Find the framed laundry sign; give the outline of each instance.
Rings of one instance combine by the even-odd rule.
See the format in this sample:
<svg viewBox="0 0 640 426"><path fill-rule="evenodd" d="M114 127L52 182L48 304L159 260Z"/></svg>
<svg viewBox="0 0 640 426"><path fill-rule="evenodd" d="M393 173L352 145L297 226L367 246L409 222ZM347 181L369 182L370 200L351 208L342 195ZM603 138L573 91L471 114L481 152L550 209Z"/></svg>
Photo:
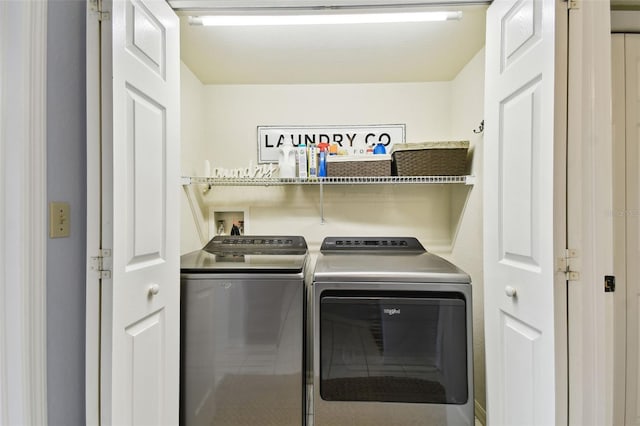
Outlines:
<svg viewBox="0 0 640 426"><path fill-rule="evenodd" d="M351 152L356 152L360 150L366 150L367 146L382 143L388 153L395 143L405 143L406 124L388 124L384 125L337 125L315 126L257 126L258 152L258 162L263 163L278 162L279 148L289 143L295 147L301 144L309 145L323 143L336 143L339 147L346 148Z"/></svg>

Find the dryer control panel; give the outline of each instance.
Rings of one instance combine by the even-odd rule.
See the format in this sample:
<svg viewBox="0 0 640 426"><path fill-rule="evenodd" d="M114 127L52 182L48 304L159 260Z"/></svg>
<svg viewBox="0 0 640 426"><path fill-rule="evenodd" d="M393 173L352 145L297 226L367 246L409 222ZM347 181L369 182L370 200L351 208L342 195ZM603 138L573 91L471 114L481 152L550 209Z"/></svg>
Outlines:
<svg viewBox="0 0 640 426"><path fill-rule="evenodd" d="M427 251L416 238L412 237L328 237L324 239L320 249L322 253L326 253L352 251L363 252L423 253Z"/></svg>

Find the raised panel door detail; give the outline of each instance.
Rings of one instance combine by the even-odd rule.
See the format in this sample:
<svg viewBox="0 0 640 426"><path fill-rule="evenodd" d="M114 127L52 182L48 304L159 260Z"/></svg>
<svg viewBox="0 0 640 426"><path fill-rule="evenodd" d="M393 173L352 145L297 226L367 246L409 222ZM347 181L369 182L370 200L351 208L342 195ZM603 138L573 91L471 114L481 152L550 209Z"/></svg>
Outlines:
<svg viewBox="0 0 640 426"><path fill-rule="evenodd" d="M128 338L130 370L131 374L131 395L127 400L131 402L130 411L131 425L158 425L164 417L162 413L163 405L164 385L163 380L164 359L163 354L165 329L164 324L164 311L158 311L127 327L125 331Z"/></svg>
<svg viewBox="0 0 640 426"><path fill-rule="evenodd" d="M535 353L537 341L541 335L540 331L503 312L502 322L503 362L503 392L505 400L504 409L504 420L506 425L532 426L536 425L534 404L535 392L534 393L537 369Z"/></svg>
<svg viewBox="0 0 640 426"><path fill-rule="evenodd" d="M540 120L539 113L538 89L540 80L536 79L521 88L502 102L500 109L500 118L501 130L499 134L500 174L500 241L500 258L514 266L538 271L538 244L535 236L539 234L538 209L537 161L537 152Z"/></svg>
<svg viewBox="0 0 640 426"><path fill-rule="evenodd" d="M526 53L541 37L541 13L542 2L534 0L521 0L516 2L506 15L503 18L501 22L502 28L501 53L501 67L502 71L509 67L513 62Z"/></svg>
<svg viewBox="0 0 640 426"><path fill-rule="evenodd" d="M128 163L128 188L130 192L128 222L130 239L128 270L144 267L162 261L165 242L165 219L164 212L166 188L165 168L166 132L165 109L152 99L131 86L127 86L127 107L128 127L127 131Z"/></svg>
<svg viewBox="0 0 640 426"><path fill-rule="evenodd" d="M165 58L163 53L166 49L166 36L164 27L142 3L134 0L127 4L126 31L126 40L127 50L135 57L163 79L165 78Z"/></svg>

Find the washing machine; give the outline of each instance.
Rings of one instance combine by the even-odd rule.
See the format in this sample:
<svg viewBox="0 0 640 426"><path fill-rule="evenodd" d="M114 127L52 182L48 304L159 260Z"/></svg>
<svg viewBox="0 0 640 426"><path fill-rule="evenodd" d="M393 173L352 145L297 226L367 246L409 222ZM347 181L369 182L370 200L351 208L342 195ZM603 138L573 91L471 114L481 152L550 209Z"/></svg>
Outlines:
<svg viewBox="0 0 640 426"><path fill-rule="evenodd" d="M472 297L470 276L444 259L427 252L416 238L330 237L323 241L313 274L312 291L313 365L313 426L427 425L474 425L472 332Z"/></svg>
<svg viewBox="0 0 640 426"><path fill-rule="evenodd" d="M306 241L300 236L245 236L215 236L204 248L181 257L181 366L180 389L180 424L190 426L253 426L257 425L296 426L303 424L305 392L304 380L305 276L309 260Z"/></svg>

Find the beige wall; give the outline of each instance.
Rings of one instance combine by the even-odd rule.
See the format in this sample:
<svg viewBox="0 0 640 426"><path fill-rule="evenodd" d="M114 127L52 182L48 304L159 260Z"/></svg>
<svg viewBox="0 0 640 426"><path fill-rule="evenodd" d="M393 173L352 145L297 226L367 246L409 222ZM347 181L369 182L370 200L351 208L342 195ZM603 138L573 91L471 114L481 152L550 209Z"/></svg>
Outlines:
<svg viewBox="0 0 640 426"><path fill-rule="evenodd" d="M181 62L181 170L183 176L197 176L202 175L204 162L202 160L205 149L204 128L205 109L204 98L204 87L201 83L185 64ZM181 254L201 248L203 244L199 237L195 221L185 194L183 191L181 202ZM185 188L191 191L197 188Z"/></svg>
<svg viewBox="0 0 640 426"><path fill-rule="evenodd" d="M471 275L473 283L474 339L474 362L475 398L481 408L476 410L476 416L483 420L486 416L483 409L486 405L485 382L485 372L483 292L483 263L482 250L483 246L482 221L483 162L482 135L473 132L483 119L484 89L484 49L482 49L459 74L452 83L452 138L469 140L473 151L473 159L471 172L476 178L476 182L467 199L451 254L445 256Z"/></svg>
<svg viewBox="0 0 640 426"><path fill-rule="evenodd" d="M330 235L416 236L431 251L443 255L472 275L474 294L475 394L481 406L485 406L484 349L482 299L482 249L481 136L473 133L483 118L484 50L481 50L453 81L424 83L317 85L202 85L184 65L182 98L183 174L201 174L207 159L212 167L237 168L257 163L256 125L334 125L406 123L406 142L465 139L470 141L474 149L472 171L479 178L475 186L449 185L416 185L324 186L324 211L325 223L321 223L319 188L315 186L265 187L215 187L202 197L203 207L218 210L245 210L246 233L304 235L314 256L323 238ZM191 212L186 206L183 210L182 253L200 248Z"/></svg>

